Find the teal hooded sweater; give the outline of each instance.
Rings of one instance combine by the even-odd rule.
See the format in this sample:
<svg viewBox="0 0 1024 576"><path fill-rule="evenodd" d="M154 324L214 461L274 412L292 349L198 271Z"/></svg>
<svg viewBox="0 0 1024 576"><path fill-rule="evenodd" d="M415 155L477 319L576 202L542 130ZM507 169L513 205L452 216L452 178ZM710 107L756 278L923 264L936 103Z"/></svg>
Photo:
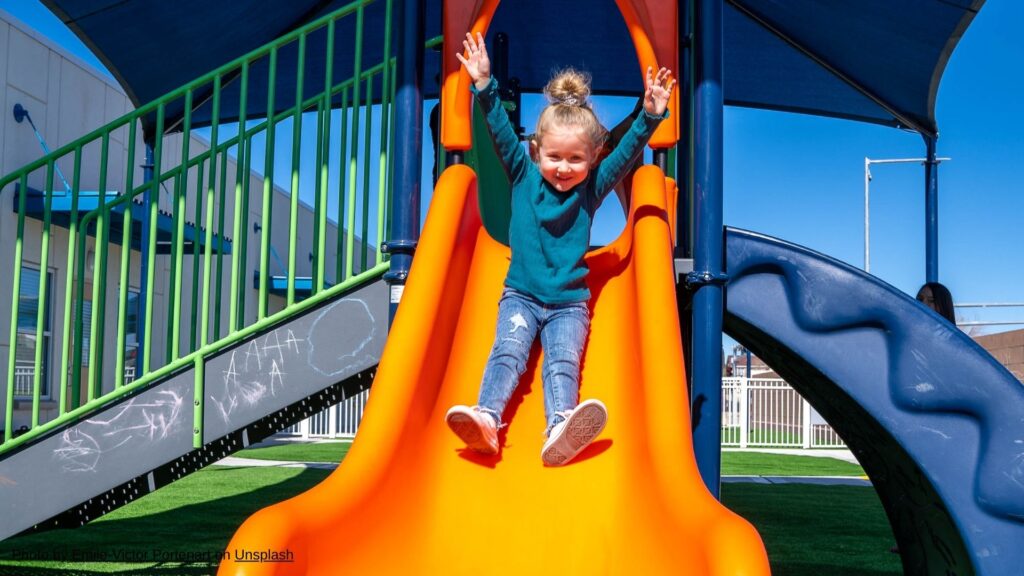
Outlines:
<svg viewBox="0 0 1024 576"><path fill-rule="evenodd" d="M594 214L605 197L633 164L661 120L667 116L656 117L642 111L613 151L594 168L583 182L566 192L557 191L547 182L520 142L500 101L497 83L492 77L490 84L481 91L471 84L471 89L485 116L492 139L511 182L511 218L509 231L511 262L505 281L506 286L527 294L546 304L557 305L589 301L590 293L585 281L588 270L584 257L590 245L590 232Z"/></svg>

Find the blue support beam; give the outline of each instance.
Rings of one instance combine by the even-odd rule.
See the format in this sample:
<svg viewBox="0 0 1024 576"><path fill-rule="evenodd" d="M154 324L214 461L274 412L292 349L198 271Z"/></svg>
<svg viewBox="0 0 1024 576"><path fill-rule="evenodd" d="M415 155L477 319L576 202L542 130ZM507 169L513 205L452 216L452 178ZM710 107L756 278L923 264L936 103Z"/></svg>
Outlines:
<svg viewBox="0 0 1024 576"><path fill-rule="evenodd" d="M684 127L676 147L676 181L679 188L676 210L676 223L677 237L674 252L674 258L692 258L693 252L692 207L693 188L692 173L692 142L690 128L693 124L692 117L693 104L692 51L693 34L692 29L692 3L687 0L681 0L678 11L679 23L679 70L675 71L678 80L680 121Z"/></svg>
<svg viewBox="0 0 1024 576"><path fill-rule="evenodd" d="M421 174L423 106L423 82L425 33L424 28L425 0L397 0L396 5L398 38L397 47L395 113L396 170L392 198L390 237L383 250L391 254L390 269L384 276L390 287L390 319L393 320L411 264L420 230Z"/></svg>
<svg viewBox="0 0 1024 576"><path fill-rule="evenodd" d="M925 201L926 257L926 282L938 282L938 168L938 162L936 158L936 138L932 136L924 136L927 152L925 167L926 195Z"/></svg>
<svg viewBox="0 0 1024 576"><path fill-rule="evenodd" d="M723 0L695 0L693 79L694 95L693 144L694 164L693 168L695 229L694 269L687 281L695 289L693 303L693 362L692 393L693 443L699 470L706 485L715 497L719 496L720 473L722 332L724 291L723 244Z"/></svg>

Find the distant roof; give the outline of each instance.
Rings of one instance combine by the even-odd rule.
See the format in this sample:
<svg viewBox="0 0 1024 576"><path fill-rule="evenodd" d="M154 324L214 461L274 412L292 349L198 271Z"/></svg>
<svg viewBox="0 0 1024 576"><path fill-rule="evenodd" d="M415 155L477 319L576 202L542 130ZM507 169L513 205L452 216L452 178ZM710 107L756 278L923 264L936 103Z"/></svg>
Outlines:
<svg viewBox="0 0 1024 576"><path fill-rule="evenodd" d="M930 136L939 132L934 115L937 89L948 59L984 0L860 0L853 2L810 0L725 0L724 93L726 104L806 113L908 128ZM98 56L119 81L137 107L306 23L352 2L345 0L234 1L186 0L43 0ZM571 65L591 71L595 93L635 95L640 91L640 73L625 25L613 0L507 0L497 11L488 35L504 31L510 38L509 74L519 78L524 91L539 91L555 68ZM366 24L371 38L383 29L385 0L378 0L366 7ZM281 59L276 94L294 94L294 64ZM427 39L440 33L440 0L426 0ZM352 44L339 40L335 57L339 76L352 69ZM435 54L427 59L426 92L437 94L434 72L440 68ZM238 104L226 87L221 104L221 118L236 117ZM363 51L367 66L381 62L382 41ZM264 114L265 103L250 103L249 117ZM253 88L266 87L253 68L249 82ZM577 21L583 5L586 11L585 25L565 25ZM203 113L195 114L193 124L203 123ZM340 26L337 38L352 37ZM285 99L278 103L283 109L291 104Z"/></svg>

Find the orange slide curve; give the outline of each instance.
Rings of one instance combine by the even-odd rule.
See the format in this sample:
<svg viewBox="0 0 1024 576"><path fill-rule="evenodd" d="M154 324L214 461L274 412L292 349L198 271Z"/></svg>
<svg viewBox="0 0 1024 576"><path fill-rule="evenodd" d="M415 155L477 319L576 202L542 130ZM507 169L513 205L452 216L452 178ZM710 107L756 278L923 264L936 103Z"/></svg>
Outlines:
<svg viewBox="0 0 1024 576"><path fill-rule="evenodd" d="M439 181L397 317L389 336L358 437L341 466L324 482L301 495L259 511L245 522L230 542L220 575L313 574L664 574L755 576L770 574L765 551L755 528L717 502L703 485L694 460L677 309L666 197L675 187L655 166L643 167L635 177L633 206L625 232L613 243L588 255L593 318L582 370L580 398L600 398L609 408L609 422L600 437L567 467L545 468L540 458L544 426L543 395L537 349L507 412L499 455L486 457L465 451L443 421L450 405L475 403L483 368L493 341L499 297L509 260L509 249L491 239L482 226L477 206L476 175L464 165L447 168ZM235 562L246 553L264 561Z"/></svg>

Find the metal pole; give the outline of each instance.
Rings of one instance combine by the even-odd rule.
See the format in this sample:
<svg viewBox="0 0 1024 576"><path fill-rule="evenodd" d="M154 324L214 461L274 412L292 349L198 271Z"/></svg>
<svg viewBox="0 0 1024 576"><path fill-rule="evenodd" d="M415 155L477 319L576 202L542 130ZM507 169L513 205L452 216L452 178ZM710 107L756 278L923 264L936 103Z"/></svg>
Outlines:
<svg viewBox="0 0 1024 576"><path fill-rule="evenodd" d="M931 139L927 158L871 159L865 156L864 169L864 219L865 223L864 246L865 255L864 260L864 272L870 272L869 203L870 182L874 178L870 171L870 165L878 164L920 163L926 165L926 266L928 282L937 281L937 167L941 162L952 160L948 157L942 158L935 158L934 139ZM930 141L926 136L926 144ZM933 264L932 257L935 259Z"/></svg>
<svg viewBox="0 0 1024 576"><path fill-rule="evenodd" d="M926 185L925 208L926 263L926 282L938 282L938 183L937 179L938 163L936 156L936 138L931 136L925 136L926 149L925 176Z"/></svg>
<svg viewBox="0 0 1024 576"><path fill-rule="evenodd" d="M693 103L692 59L693 55L692 13L692 2L681 0L678 13L680 37L679 42L680 52L677 75L679 83L679 107L680 121L687 128L677 143L676 158L676 179L679 190L676 209L676 222L677 238L674 253L675 258L693 258L692 210L693 186L692 174L690 129L693 125L692 117Z"/></svg>
<svg viewBox="0 0 1024 576"><path fill-rule="evenodd" d="M723 92L722 88L723 60L722 56L723 14L722 0L696 0L694 19L695 38L694 79L694 211L696 216L693 284L696 288L693 306L693 442L699 470L708 488L717 498L720 492L721 378L721 342L723 311L723 203L722 192L723 154Z"/></svg>
<svg viewBox="0 0 1024 576"><path fill-rule="evenodd" d="M13 114L17 123L21 123L23 120L27 120L46 156L52 153L45 140L35 125L28 111L19 103L15 103L13 110ZM72 195L71 187L59 166L55 163L54 165L56 173L60 178L64 186L66 194Z"/></svg>
<svg viewBox="0 0 1024 576"><path fill-rule="evenodd" d="M399 144L395 151L396 168L391 210L392 218L390 238L384 248L391 254L390 269L384 276L390 287L389 323L393 321L410 267L419 233L422 137L423 98L422 93L424 61L424 24L425 0L399 0L397 5L398 29L395 110L395 141Z"/></svg>
<svg viewBox="0 0 1024 576"><path fill-rule="evenodd" d="M865 156L864 161L864 272L870 272L870 229L869 218L870 214L869 205L869 196L870 182L872 177L870 171L871 160Z"/></svg>

